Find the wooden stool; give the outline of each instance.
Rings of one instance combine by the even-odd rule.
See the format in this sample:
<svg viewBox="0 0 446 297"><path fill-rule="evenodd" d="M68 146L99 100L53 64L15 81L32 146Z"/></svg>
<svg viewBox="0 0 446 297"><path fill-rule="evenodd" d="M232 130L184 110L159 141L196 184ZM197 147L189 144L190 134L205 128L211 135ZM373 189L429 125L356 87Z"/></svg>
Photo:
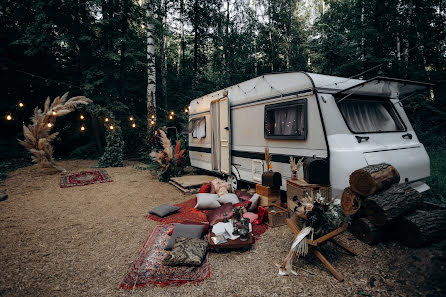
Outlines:
<svg viewBox="0 0 446 297"><path fill-rule="evenodd" d="M318 249L318 246L327 241L331 241L332 242L339 247L345 250L352 255L356 256L357 254L352 250L341 243L335 240L334 237L338 235L347 229L348 225L347 223L343 223L342 226L327 234L315 240L311 240L307 239L308 246L308 250L312 252L327 268L334 276L339 282L343 281L343 278L341 274L337 272L335 268L331 264L322 254ZM298 225L296 216L287 219L287 225L293 232L296 236L300 232L300 228Z"/></svg>

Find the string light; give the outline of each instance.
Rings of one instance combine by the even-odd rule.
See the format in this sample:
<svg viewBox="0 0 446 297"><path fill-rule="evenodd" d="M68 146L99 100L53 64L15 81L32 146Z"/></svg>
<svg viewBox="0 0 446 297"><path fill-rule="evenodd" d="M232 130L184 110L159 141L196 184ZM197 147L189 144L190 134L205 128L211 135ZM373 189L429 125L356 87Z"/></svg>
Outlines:
<svg viewBox="0 0 446 297"><path fill-rule="evenodd" d="M170 115L171 113L172 117L174 115L174 111L171 111Z"/></svg>
<svg viewBox="0 0 446 297"><path fill-rule="evenodd" d="M11 115L9 114L6 116L6 120L11 121L13 119Z"/></svg>
<svg viewBox="0 0 446 297"><path fill-rule="evenodd" d="M83 131L87 130L86 129L85 126L81 126L80 130Z"/></svg>
<svg viewBox="0 0 446 297"><path fill-rule="evenodd" d="M56 111L52 111L52 115L55 116L56 115Z"/></svg>
<svg viewBox="0 0 446 297"><path fill-rule="evenodd" d="M134 119L132 115L129 119L131 121L135 120Z"/></svg>
<svg viewBox="0 0 446 297"><path fill-rule="evenodd" d="M48 123L47 125L50 129L53 125L52 123Z"/></svg>
<svg viewBox="0 0 446 297"><path fill-rule="evenodd" d="M171 116L170 114L169 119L172 120L173 118L172 114Z"/></svg>
<svg viewBox="0 0 446 297"><path fill-rule="evenodd" d="M110 125L109 128L110 130L114 130L114 126L112 125Z"/></svg>
<svg viewBox="0 0 446 297"><path fill-rule="evenodd" d="M151 120L151 125L154 125L155 123L155 121L153 120Z"/></svg>
<svg viewBox="0 0 446 297"><path fill-rule="evenodd" d="M24 104L21 102L19 102L18 105L20 108L24 107Z"/></svg>
<svg viewBox="0 0 446 297"><path fill-rule="evenodd" d="M107 116L104 120L105 122L109 122L109 118Z"/></svg>
<svg viewBox="0 0 446 297"><path fill-rule="evenodd" d="M136 124L134 123L132 123L132 127L135 128L136 128Z"/></svg>
<svg viewBox="0 0 446 297"><path fill-rule="evenodd" d="M153 119L156 117L153 115L150 117Z"/></svg>
<svg viewBox="0 0 446 297"><path fill-rule="evenodd" d="M188 113L188 109L186 107L185 109L185 113Z"/></svg>
<svg viewBox="0 0 446 297"><path fill-rule="evenodd" d="M85 117L81 114L80 117L81 120L84 120Z"/></svg>

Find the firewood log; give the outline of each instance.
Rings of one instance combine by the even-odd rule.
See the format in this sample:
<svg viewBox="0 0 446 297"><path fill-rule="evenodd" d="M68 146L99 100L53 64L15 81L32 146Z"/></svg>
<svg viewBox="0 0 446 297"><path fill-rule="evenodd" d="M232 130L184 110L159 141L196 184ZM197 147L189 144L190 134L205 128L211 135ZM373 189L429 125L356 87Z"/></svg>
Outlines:
<svg viewBox="0 0 446 297"><path fill-rule="evenodd" d="M375 226L366 218L358 218L352 222L351 227L351 232L359 239L365 243L372 245L385 241L388 238L387 233L383 228L379 228Z"/></svg>
<svg viewBox="0 0 446 297"><path fill-rule="evenodd" d="M417 210L411 214L403 217L398 221L397 232L398 239L405 245L411 247L418 247L428 245L445 238L446 230L446 210L442 209L435 210L427 211Z"/></svg>
<svg viewBox="0 0 446 297"><path fill-rule="evenodd" d="M412 211L420 206L422 202L421 194L406 184L393 184L391 188L381 193L367 197L364 202L364 214L370 221L370 222L376 226L383 226L387 223L395 219Z"/></svg>
<svg viewBox="0 0 446 297"><path fill-rule="evenodd" d="M375 165L370 165L358 170L354 171L350 176L349 180L350 186L352 190L364 197L366 197L389 188L393 184L399 183L400 179L400 176L398 172L394 167L389 164L383 163Z"/></svg>
<svg viewBox="0 0 446 297"><path fill-rule="evenodd" d="M348 187L344 189L341 199L341 209L346 216L351 216L358 212L361 206L361 196L356 193L349 187Z"/></svg>

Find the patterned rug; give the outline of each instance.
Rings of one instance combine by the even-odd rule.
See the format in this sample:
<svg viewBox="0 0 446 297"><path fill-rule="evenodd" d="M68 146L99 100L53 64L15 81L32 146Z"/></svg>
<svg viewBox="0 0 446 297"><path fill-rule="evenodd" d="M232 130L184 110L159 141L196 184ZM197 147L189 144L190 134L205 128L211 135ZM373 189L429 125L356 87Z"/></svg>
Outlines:
<svg viewBox="0 0 446 297"><path fill-rule="evenodd" d="M187 283L198 283L210 277L210 269L207 255L201 267L171 266L166 266L162 265L162 261L168 252L163 249L169 240L168 232L172 230L174 226L173 224L158 224L149 236L132 267L130 272L124 279L119 288L130 289L137 287L154 286L167 286L174 285L178 286Z"/></svg>
<svg viewBox="0 0 446 297"><path fill-rule="evenodd" d="M176 213L166 217L162 218L151 214L144 216L148 219L166 224L171 223L180 223L186 220L198 222L208 222L206 214L209 211L203 210L199 210L195 208L196 202L194 198L175 205L181 209ZM259 239L264 232L268 229L268 226L264 223L257 225L253 225L252 233L254 237L255 241Z"/></svg>
<svg viewBox="0 0 446 297"><path fill-rule="evenodd" d="M76 173L61 173L60 180L60 187L62 188L78 186L82 186L92 184L108 182L112 182L112 179L104 169L98 169L100 170L83 171Z"/></svg>

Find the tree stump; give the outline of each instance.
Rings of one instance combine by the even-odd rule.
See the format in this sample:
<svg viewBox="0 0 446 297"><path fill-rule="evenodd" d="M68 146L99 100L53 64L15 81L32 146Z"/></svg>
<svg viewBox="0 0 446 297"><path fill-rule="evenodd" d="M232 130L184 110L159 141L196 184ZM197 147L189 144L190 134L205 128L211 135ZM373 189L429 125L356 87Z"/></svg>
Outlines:
<svg viewBox="0 0 446 297"><path fill-rule="evenodd" d="M381 163L376 165L370 165L358 170L354 171L350 176L349 180L350 186L354 192L359 194L364 197L366 197L389 188L393 184L399 183L400 179L400 176L398 172L391 164Z"/></svg>
<svg viewBox="0 0 446 297"><path fill-rule="evenodd" d="M438 210L426 211L418 210L411 214L401 218L398 223L397 228L398 239L405 245L411 247L418 247L431 244L444 238L444 234L446 234L446 210L442 209L436 209Z"/></svg>
<svg viewBox="0 0 446 297"><path fill-rule="evenodd" d="M381 193L368 197L364 202L364 214L370 221L370 222L376 226L383 226L390 221L408 213L420 206L422 202L421 194L406 184L393 184L391 188Z"/></svg>
<svg viewBox="0 0 446 297"><path fill-rule="evenodd" d="M383 228L379 228L375 226L366 218L360 218L352 222L351 228L351 232L360 240L367 244L372 245L385 241L387 239L387 235Z"/></svg>
<svg viewBox="0 0 446 297"><path fill-rule="evenodd" d="M341 209L346 216L350 216L355 214L356 213L357 213L361 206L361 196L360 196L356 193L349 187L348 187L344 189L341 199Z"/></svg>

